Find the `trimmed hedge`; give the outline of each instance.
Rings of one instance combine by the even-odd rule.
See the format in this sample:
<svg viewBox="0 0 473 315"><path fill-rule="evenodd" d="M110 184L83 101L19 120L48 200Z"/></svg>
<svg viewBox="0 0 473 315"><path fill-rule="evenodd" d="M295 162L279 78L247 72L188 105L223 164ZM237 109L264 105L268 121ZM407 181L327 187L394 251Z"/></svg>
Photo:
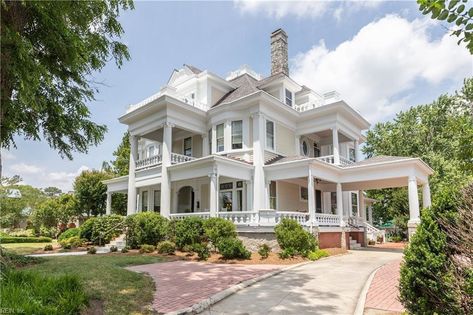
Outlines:
<svg viewBox="0 0 473 315"><path fill-rule="evenodd" d="M80 237L89 241L97 245L102 245L110 242L113 237L117 237L123 232L125 225L124 223L125 219L123 216L117 215L106 215L108 216L96 217L90 218L86 221L80 226Z"/></svg>
<svg viewBox="0 0 473 315"><path fill-rule="evenodd" d="M6 244L9 243L41 243L52 242L52 239L49 237L20 237L4 236L0 236L0 243Z"/></svg>
<svg viewBox="0 0 473 315"><path fill-rule="evenodd" d="M80 229L78 228L71 228L64 231L64 232L59 235L58 239L59 241L70 238L75 236L80 237Z"/></svg>
<svg viewBox="0 0 473 315"><path fill-rule="evenodd" d="M237 236L235 225L232 222L222 218L209 218L203 222L203 226L205 234L208 239L212 244L215 248L218 247L218 243L222 240L229 238L236 238Z"/></svg>
<svg viewBox="0 0 473 315"><path fill-rule="evenodd" d="M133 248L138 248L142 244L149 244L155 246L166 238L169 228L169 220L153 212L142 212L137 214L131 215L126 218L127 234L127 245Z"/></svg>
<svg viewBox="0 0 473 315"><path fill-rule="evenodd" d="M251 252L246 249L243 244L242 241L237 238L226 238L228 239L223 239L219 242L218 247L219 252L224 259L249 259L251 256Z"/></svg>
<svg viewBox="0 0 473 315"><path fill-rule="evenodd" d="M174 223L175 243L178 249L182 249L185 245L191 245L202 242L204 238L204 219L197 217L187 217Z"/></svg>
<svg viewBox="0 0 473 315"><path fill-rule="evenodd" d="M317 249L317 243L314 236L304 229L296 220L284 218L275 228L275 232L277 241L281 249L286 252L289 256L300 255L306 257L308 253Z"/></svg>

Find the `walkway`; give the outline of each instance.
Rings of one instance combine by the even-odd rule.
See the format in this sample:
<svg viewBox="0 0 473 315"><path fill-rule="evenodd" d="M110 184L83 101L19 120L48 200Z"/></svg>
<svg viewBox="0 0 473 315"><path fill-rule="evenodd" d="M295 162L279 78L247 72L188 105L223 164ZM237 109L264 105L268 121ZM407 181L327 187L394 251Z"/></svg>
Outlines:
<svg viewBox="0 0 473 315"><path fill-rule="evenodd" d="M240 265L218 264L177 261L173 262L151 264L128 267L129 270L148 273L156 283L156 290L153 303L154 309L160 313L175 311L185 308L206 299L219 292L243 281L251 279L282 268L287 266L273 265Z"/></svg>
<svg viewBox="0 0 473 315"><path fill-rule="evenodd" d="M372 310L381 310L390 312L401 313L404 309L398 298L399 292L398 288L400 275L399 271L401 260L398 260L382 266L376 273L371 283L367 296L365 306L365 313L371 313Z"/></svg>
<svg viewBox="0 0 473 315"><path fill-rule="evenodd" d="M205 310L204 314L336 314L353 314L361 291L370 274L377 268L387 263L401 259L402 253L398 251L374 249L351 251L346 255L333 257L298 267L262 281L244 289L212 306L209 310Z"/></svg>

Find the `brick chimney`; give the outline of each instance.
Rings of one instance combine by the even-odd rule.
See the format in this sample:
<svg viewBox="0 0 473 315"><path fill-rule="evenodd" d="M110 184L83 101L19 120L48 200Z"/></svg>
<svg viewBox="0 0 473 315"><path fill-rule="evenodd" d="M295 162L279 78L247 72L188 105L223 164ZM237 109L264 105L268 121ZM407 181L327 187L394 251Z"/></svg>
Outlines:
<svg viewBox="0 0 473 315"><path fill-rule="evenodd" d="M278 29L271 33L271 75L283 73L289 77L288 56L288 37L286 33L282 29Z"/></svg>

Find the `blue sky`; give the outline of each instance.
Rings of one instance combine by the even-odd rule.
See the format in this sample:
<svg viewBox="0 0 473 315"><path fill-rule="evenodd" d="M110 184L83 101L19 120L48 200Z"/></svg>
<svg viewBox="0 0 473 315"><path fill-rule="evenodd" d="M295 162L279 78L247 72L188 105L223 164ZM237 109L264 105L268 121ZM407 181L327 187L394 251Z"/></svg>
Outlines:
<svg viewBox="0 0 473 315"><path fill-rule="evenodd" d="M41 187L53 185L69 191L74 177L83 169L100 168L102 161L112 159L112 154L127 127L117 121L129 104L136 103L156 92L166 83L173 69L188 63L225 77L229 72L247 64L258 73L268 75L270 68L269 34L281 26L289 36L290 73L299 83L307 85L319 92L334 90L341 92L343 97L373 123L391 119L395 113L410 106L430 102L442 93L451 92L460 87L464 77L473 75L472 60L465 47L457 47L455 39L445 34L445 30L437 22L428 20L420 14L414 1L378 2L284 2L229 1L225 2L135 2L135 10L123 12L120 18L125 31L122 39L129 47L132 59L119 70L112 61L101 72L94 75L94 80L103 82L94 102L90 104L93 121L107 125L109 129L102 144L91 148L88 154L74 154L74 161L63 159L44 142L25 141L17 137L17 148L3 153L5 176L19 174L26 183Z"/></svg>

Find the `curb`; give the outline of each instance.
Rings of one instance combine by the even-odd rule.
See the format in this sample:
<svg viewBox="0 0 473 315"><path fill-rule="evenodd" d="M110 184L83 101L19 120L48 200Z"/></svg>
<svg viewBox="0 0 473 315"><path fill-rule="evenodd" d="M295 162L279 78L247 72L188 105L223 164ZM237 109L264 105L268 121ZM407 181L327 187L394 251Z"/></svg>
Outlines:
<svg viewBox="0 0 473 315"><path fill-rule="evenodd" d="M383 267L384 265L377 267L371 274L370 274L363 287L358 298L358 300L354 313L354 315L363 315L364 313L364 308L366 301L368 291L373 280L375 275L379 269Z"/></svg>
<svg viewBox="0 0 473 315"><path fill-rule="evenodd" d="M256 283L286 271L308 264L313 263L313 261L307 261L280 269L267 273L255 278L246 280L238 284L232 286L220 292L213 295L208 298L197 303L189 307L181 309L176 311L166 313L164 314L169 315L196 314L203 311L213 305L227 297L243 289Z"/></svg>

